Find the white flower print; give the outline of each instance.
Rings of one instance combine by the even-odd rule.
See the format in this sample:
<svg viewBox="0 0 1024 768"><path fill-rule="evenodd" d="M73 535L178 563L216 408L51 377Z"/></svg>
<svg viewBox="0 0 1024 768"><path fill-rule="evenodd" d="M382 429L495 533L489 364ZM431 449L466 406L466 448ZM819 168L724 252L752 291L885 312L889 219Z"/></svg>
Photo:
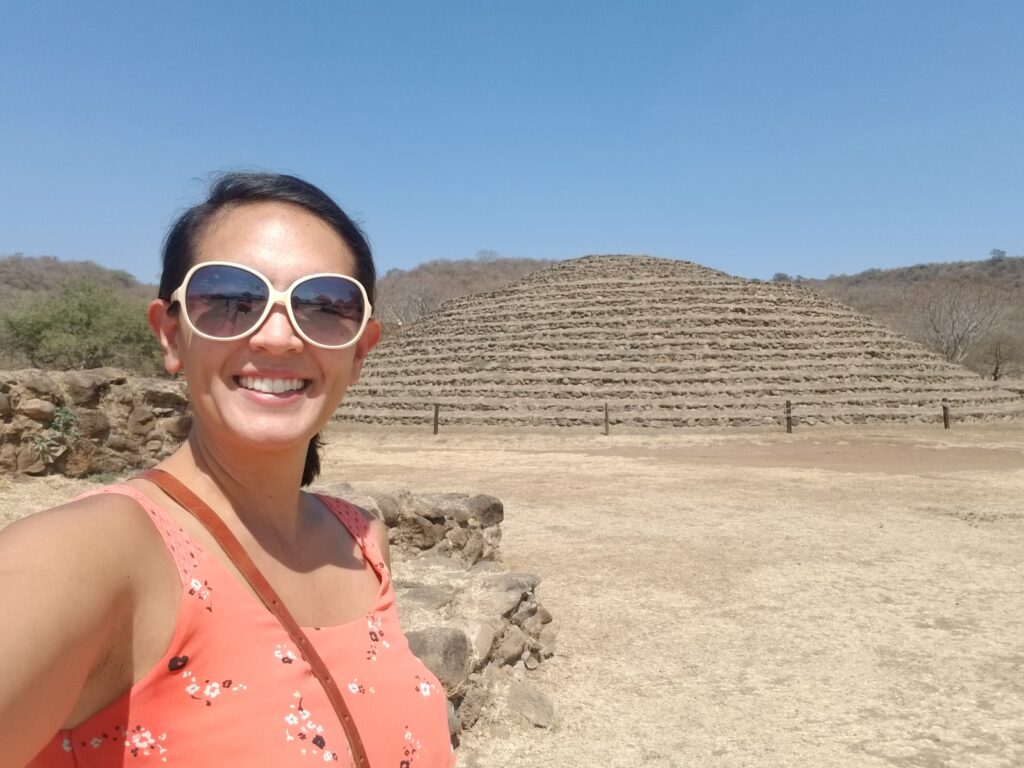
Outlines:
<svg viewBox="0 0 1024 768"><path fill-rule="evenodd" d="M300 755L321 755L321 750L325 761L333 761L338 759L336 754L326 749L325 729L323 725L314 721L311 712L304 707L301 694L295 691L294 695L298 701L289 705L290 712L283 718L289 727L285 729L285 742L296 742ZM296 725L298 729L294 734L292 730Z"/></svg>
<svg viewBox="0 0 1024 768"><path fill-rule="evenodd" d="M143 730L136 733L131 736L131 744L137 748L144 749L154 745L156 741L149 730Z"/></svg>
<svg viewBox="0 0 1024 768"><path fill-rule="evenodd" d="M424 697L428 697L436 691L436 686L418 675L416 675L416 679L418 682L415 687L418 692Z"/></svg>
<svg viewBox="0 0 1024 768"><path fill-rule="evenodd" d="M64 738L62 742L62 749L66 752L70 753L73 749L72 744L70 738Z"/></svg>
<svg viewBox="0 0 1024 768"><path fill-rule="evenodd" d="M90 746L94 749L98 748L102 745L103 741L100 737L93 737L90 742Z"/></svg>
<svg viewBox="0 0 1024 768"><path fill-rule="evenodd" d="M247 686L243 683L236 683L232 678L221 681L206 679L201 682L191 670L185 670L181 675L188 683L183 690L191 698L198 701L202 701L208 706L212 706L214 700L222 694L229 691L233 693L247 690Z"/></svg>
<svg viewBox="0 0 1024 768"><path fill-rule="evenodd" d="M348 684L348 688L350 692L354 694L359 693L360 687L356 682L352 682Z"/></svg>
<svg viewBox="0 0 1024 768"><path fill-rule="evenodd" d="M137 726L128 734L124 744L133 757L144 756L149 756L154 747L156 753L162 756L169 750L160 743L167 740L167 733L162 733L156 736L149 730L141 726ZM168 758L162 757L162 762L166 762Z"/></svg>
<svg viewBox="0 0 1024 768"><path fill-rule="evenodd" d="M274 657L287 664L293 663L296 661L297 657L294 652L288 649L286 645L278 644L275 648Z"/></svg>
<svg viewBox="0 0 1024 768"><path fill-rule="evenodd" d="M367 618L368 633L370 641L370 646L366 653L367 660L375 662L377 659L378 644L386 649L390 647L389 643L384 637L383 623L381 617L374 614L370 613Z"/></svg>
<svg viewBox="0 0 1024 768"><path fill-rule="evenodd" d="M198 591L203 588L203 584L198 580L192 577L190 584L191 589Z"/></svg>

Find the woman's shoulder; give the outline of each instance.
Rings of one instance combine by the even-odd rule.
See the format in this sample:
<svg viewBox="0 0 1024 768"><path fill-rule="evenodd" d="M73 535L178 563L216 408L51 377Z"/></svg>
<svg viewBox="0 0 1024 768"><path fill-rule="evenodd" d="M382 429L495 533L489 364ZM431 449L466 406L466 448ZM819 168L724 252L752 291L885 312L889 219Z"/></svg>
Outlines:
<svg viewBox="0 0 1024 768"><path fill-rule="evenodd" d="M385 563L390 570L391 562L388 528L382 518L369 510L345 499L321 493L314 494L324 502L331 511L342 520L357 539L365 539L375 543Z"/></svg>
<svg viewBox="0 0 1024 768"><path fill-rule="evenodd" d="M29 757L71 714L98 666L120 649L120 638L129 637L140 595L153 585L167 584L167 559L159 557L160 536L136 500L120 493L98 493L27 516L0 531L0 616L4 616L5 630L0 635L0 657L19 659L0 685L0 752L26 750Z"/></svg>
<svg viewBox="0 0 1024 768"><path fill-rule="evenodd" d="M135 562L144 562L154 548L161 546L160 537L144 507L145 500L138 491L132 492L130 485L103 488L55 507L27 515L0 531L0 558L10 566L13 558L25 567L73 568L75 572L98 577L107 572L113 576Z"/></svg>

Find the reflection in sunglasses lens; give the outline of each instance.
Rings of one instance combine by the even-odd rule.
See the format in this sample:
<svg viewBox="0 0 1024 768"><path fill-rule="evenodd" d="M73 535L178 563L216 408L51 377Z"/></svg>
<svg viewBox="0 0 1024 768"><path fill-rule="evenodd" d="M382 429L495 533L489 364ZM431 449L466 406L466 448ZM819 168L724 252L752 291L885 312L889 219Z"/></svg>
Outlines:
<svg viewBox="0 0 1024 768"><path fill-rule="evenodd" d="M343 344L354 338L362 323L364 308L362 294L353 282L335 277L319 277L307 280L296 286L291 296L291 305L298 324L309 337L319 343L333 345Z"/></svg>
<svg viewBox="0 0 1024 768"><path fill-rule="evenodd" d="M185 298L189 319L200 332L219 338L227 338L243 334L252 328L261 316L268 298L267 286L259 277L243 270L222 266L210 266L196 271L189 282Z"/></svg>

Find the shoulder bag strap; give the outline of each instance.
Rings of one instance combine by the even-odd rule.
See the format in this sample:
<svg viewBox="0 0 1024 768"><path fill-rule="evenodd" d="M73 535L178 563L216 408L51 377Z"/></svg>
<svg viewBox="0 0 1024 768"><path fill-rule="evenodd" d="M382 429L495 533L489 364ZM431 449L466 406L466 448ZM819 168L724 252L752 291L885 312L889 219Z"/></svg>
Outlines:
<svg viewBox="0 0 1024 768"><path fill-rule="evenodd" d="M357 768L371 768L355 723L341 694L325 663L279 597L227 526L209 506L175 477L164 470L150 469L141 473L139 477L150 481L199 520L215 539L267 608L278 620L309 665L313 674L322 686L344 729Z"/></svg>

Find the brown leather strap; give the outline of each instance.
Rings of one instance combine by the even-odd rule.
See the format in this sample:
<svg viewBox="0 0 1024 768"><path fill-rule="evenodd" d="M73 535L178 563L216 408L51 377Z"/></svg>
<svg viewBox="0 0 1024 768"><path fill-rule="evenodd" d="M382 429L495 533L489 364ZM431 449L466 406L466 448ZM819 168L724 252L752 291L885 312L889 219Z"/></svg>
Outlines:
<svg viewBox="0 0 1024 768"><path fill-rule="evenodd" d="M164 470L148 469L138 476L153 483L199 520L215 539L267 608L278 620L297 647L329 699L345 731L353 757L358 768L371 768L355 723L339 690L323 660L284 604L224 522L207 504L175 477Z"/></svg>

